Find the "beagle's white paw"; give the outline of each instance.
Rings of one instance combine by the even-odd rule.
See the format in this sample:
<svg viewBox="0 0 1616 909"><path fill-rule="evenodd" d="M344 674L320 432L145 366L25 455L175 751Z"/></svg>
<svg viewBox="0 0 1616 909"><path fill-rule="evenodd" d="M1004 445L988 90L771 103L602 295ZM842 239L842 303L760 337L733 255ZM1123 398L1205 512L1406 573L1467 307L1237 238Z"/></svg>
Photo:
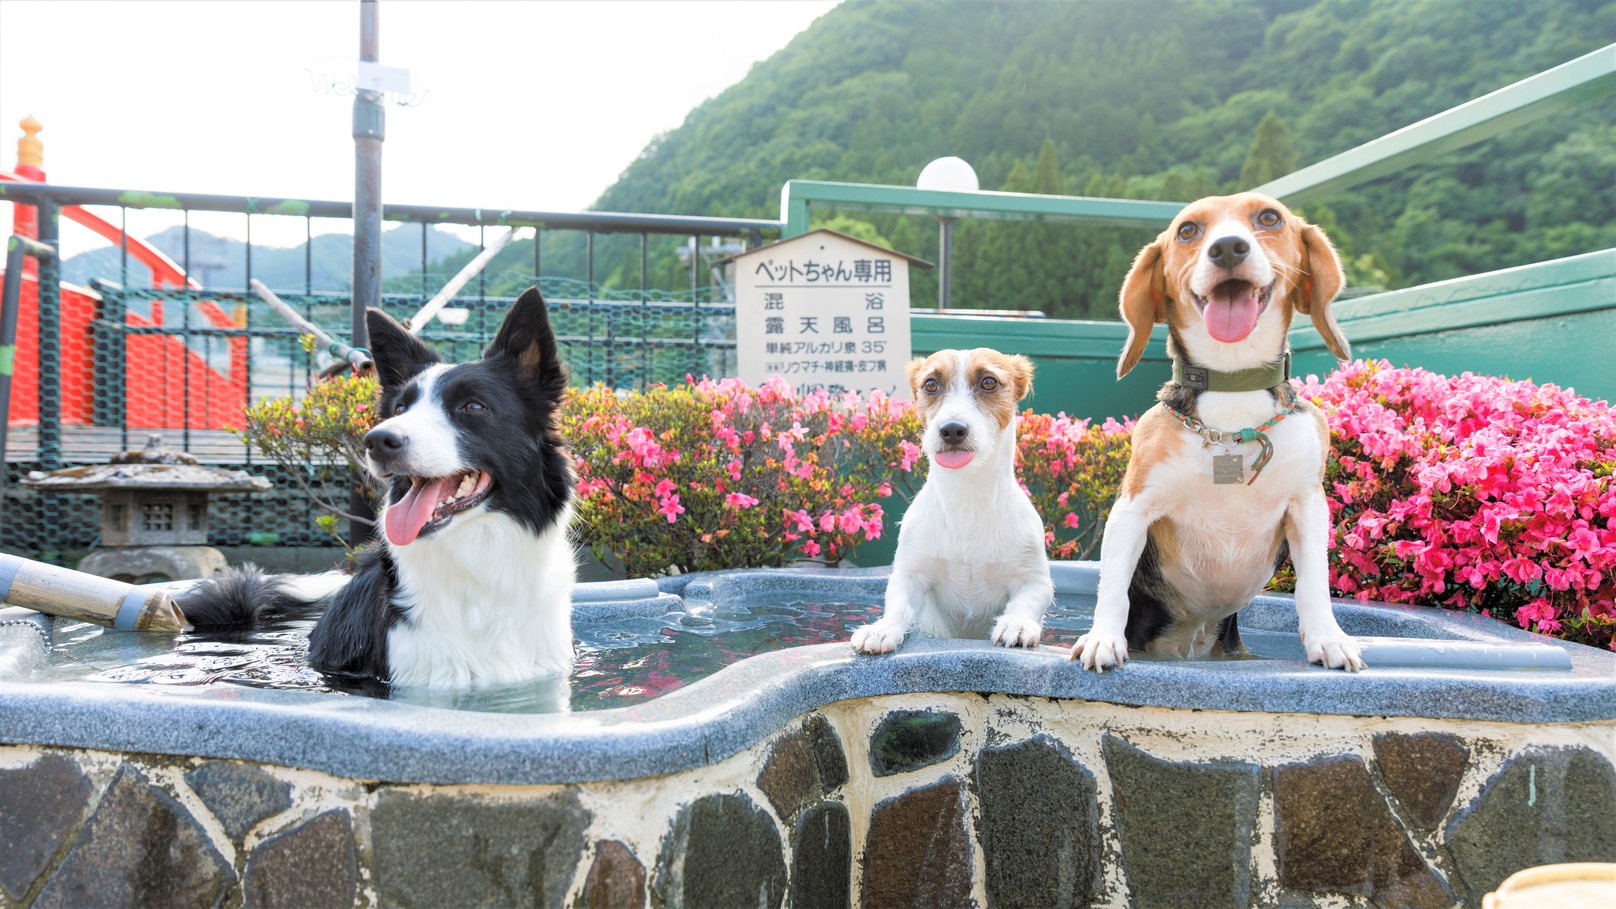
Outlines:
<svg viewBox="0 0 1616 909"><path fill-rule="evenodd" d="M1360 645L1353 639L1340 632L1334 634L1310 638L1304 634L1302 637L1307 658L1312 663L1319 663L1330 669L1343 669L1354 672L1367 668L1361 656Z"/></svg>
<svg viewBox="0 0 1616 909"><path fill-rule="evenodd" d="M1023 619L1006 617L1001 617L994 626L990 639L993 644L1011 647L1037 647L1041 636L1041 624Z"/></svg>
<svg viewBox="0 0 1616 909"><path fill-rule="evenodd" d="M882 620L863 626L855 630L850 641L853 650L871 654L881 654L894 652L901 644L906 634L906 628Z"/></svg>
<svg viewBox="0 0 1616 909"><path fill-rule="evenodd" d="M1121 636L1096 633L1091 631L1078 639L1069 656L1069 660L1079 662L1086 668L1095 671L1103 671L1109 668L1121 666L1127 659L1128 648L1126 639Z"/></svg>

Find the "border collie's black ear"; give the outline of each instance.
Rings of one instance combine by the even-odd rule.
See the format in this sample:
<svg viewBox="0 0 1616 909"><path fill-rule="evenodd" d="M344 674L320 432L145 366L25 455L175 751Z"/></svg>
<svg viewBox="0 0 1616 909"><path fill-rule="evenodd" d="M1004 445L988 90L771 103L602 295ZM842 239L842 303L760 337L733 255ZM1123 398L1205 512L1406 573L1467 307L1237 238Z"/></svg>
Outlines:
<svg viewBox="0 0 1616 909"><path fill-rule="evenodd" d="M367 308L366 319L371 353L374 360L379 381L385 389L400 386L429 366L439 363L441 359L433 349L412 335L399 323L380 309Z"/></svg>
<svg viewBox="0 0 1616 909"><path fill-rule="evenodd" d="M547 306L536 286L524 291L509 311L496 336L485 352L486 357L509 357L515 362L518 377L524 381L535 381L555 386L557 392L566 385L567 375L558 353L556 339L549 321Z"/></svg>

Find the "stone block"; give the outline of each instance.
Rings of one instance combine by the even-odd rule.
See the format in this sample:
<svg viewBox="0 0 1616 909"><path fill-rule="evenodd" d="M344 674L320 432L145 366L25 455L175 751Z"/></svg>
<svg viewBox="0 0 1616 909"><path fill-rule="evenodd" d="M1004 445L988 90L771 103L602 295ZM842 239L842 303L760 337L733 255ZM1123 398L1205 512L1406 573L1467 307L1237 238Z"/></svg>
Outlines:
<svg viewBox="0 0 1616 909"><path fill-rule="evenodd" d="M780 834L771 816L741 792L704 796L682 808L661 845L652 886L652 903L659 909L708 909L712 907L741 906L767 908L780 906L785 895L786 871Z"/></svg>
<svg viewBox="0 0 1616 909"><path fill-rule="evenodd" d="M141 546L103 546L93 550L78 564L79 571L133 583L146 583L161 580L177 580L211 577L228 567L224 557L216 548L204 545L145 545Z"/></svg>
<svg viewBox="0 0 1616 909"><path fill-rule="evenodd" d="M792 822L811 796L818 794L820 789L819 773L806 735L801 730L791 730L777 738L770 750L769 756L756 782L783 821Z"/></svg>
<svg viewBox="0 0 1616 909"><path fill-rule="evenodd" d="M1415 849L1370 778L1366 764L1357 757L1344 755L1278 766L1273 773L1276 811L1276 850L1281 886L1298 890L1368 896L1381 906L1446 908L1454 901L1452 892Z"/></svg>
<svg viewBox="0 0 1616 909"><path fill-rule="evenodd" d="M1486 783L1476 797L1445 826L1445 840L1461 878L1476 903L1512 873L1536 865L1576 862L1616 862L1616 773L1609 761L1588 747L1534 750L1511 758Z"/></svg>
<svg viewBox="0 0 1616 909"><path fill-rule="evenodd" d="M835 730L824 716L818 713L809 716L803 725L803 731L807 736L819 774L822 791L828 793L849 782L849 771L844 750Z"/></svg>
<svg viewBox="0 0 1616 909"><path fill-rule="evenodd" d="M1121 738L1107 733L1101 746L1111 781L1124 869L1131 887L1133 904L1146 909L1207 909L1224 906L1246 907L1250 900L1250 854L1261 776L1257 765L1231 762L1172 762L1155 758Z"/></svg>
<svg viewBox="0 0 1616 909"><path fill-rule="evenodd" d="M1375 764L1386 786L1410 818L1423 830L1435 830L1451 806L1469 759L1469 752L1456 735L1441 733L1402 734L1384 733L1373 736Z"/></svg>
<svg viewBox="0 0 1616 909"><path fill-rule="evenodd" d="M12 901L21 901L88 811L93 788L89 780L72 758L57 754L45 754L31 764L19 768L0 770L0 888Z"/></svg>
<svg viewBox="0 0 1616 909"><path fill-rule="evenodd" d="M834 730L821 714L813 714L798 728L787 732L777 739L759 776L758 784L782 820L793 822L801 810L815 798L845 784L849 776L844 752Z"/></svg>
<svg viewBox="0 0 1616 909"><path fill-rule="evenodd" d="M789 905L794 909L846 909L850 906L852 857L850 816L846 806L838 802L826 800L804 811L794 830Z"/></svg>
<svg viewBox="0 0 1616 909"><path fill-rule="evenodd" d="M357 892L358 876L352 820L345 809L325 812L302 824L267 838L254 849L246 864L243 876L244 909L350 909L354 904Z"/></svg>
<svg viewBox="0 0 1616 909"><path fill-rule="evenodd" d="M71 909L89 906L163 906L218 907L236 876L198 823L176 799L150 783L139 770L126 763L119 770L69 852L33 904L36 909Z"/></svg>
<svg viewBox="0 0 1616 909"><path fill-rule="evenodd" d="M578 909L642 909L646 904L646 873L642 864L626 845L616 840L604 840L597 843L595 858L587 874Z"/></svg>
<svg viewBox="0 0 1616 909"><path fill-rule="evenodd" d="M961 724L959 717L951 713L926 710L904 710L893 712L884 717L871 737L869 757L873 773L879 777L910 771L941 762L956 753L960 746Z"/></svg>
<svg viewBox="0 0 1616 909"><path fill-rule="evenodd" d="M585 847L584 832L592 817L572 793L515 802L447 792L418 793L384 788L371 813L371 837L376 888L382 905L405 907L437 907L454 905L561 906Z"/></svg>
<svg viewBox="0 0 1616 909"><path fill-rule="evenodd" d="M1085 906L1098 888L1101 859L1097 793L1094 776L1048 733L1018 743L983 749L977 761L975 780L980 820L979 834L985 857L985 887L989 909L1037 906L1058 909Z"/></svg>
<svg viewBox="0 0 1616 909"><path fill-rule="evenodd" d="M916 788L877 804L872 813L864 854L860 905L866 909L962 909L973 906L971 872L973 855L966 828L966 790L963 781L950 775L932 785Z"/></svg>
<svg viewBox="0 0 1616 909"><path fill-rule="evenodd" d="M233 840L239 842L245 834L264 819L289 809L292 804L292 783L279 780L258 765L220 761L205 764L186 773L185 781L215 816Z"/></svg>

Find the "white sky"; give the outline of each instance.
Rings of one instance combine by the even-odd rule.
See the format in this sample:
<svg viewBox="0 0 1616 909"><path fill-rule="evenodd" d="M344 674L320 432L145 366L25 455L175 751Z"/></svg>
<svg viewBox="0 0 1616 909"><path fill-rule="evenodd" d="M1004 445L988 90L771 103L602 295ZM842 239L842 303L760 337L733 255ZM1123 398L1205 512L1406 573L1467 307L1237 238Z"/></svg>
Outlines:
<svg viewBox="0 0 1616 909"><path fill-rule="evenodd" d="M430 91L421 107L387 107L382 198L391 203L578 211L593 203L655 135L678 126L690 109L734 84L833 5L832 0L619 0L587 2L552 0L381 0L380 63L408 69ZM44 124L45 168L52 182L75 185L350 201L353 191L352 98L314 92L307 67L332 57L352 61L358 57L359 3L353 0L0 0L0 168L16 164L17 122L30 113ZM289 245L302 240L302 220L254 218L253 241ZM131 232L142 235L169 223L163 214L131 215ZM192 225L240 236L241 216ZM64 226L65 252L81 244ZM10 229L10 206L0 206L4 229Z"/></svg>

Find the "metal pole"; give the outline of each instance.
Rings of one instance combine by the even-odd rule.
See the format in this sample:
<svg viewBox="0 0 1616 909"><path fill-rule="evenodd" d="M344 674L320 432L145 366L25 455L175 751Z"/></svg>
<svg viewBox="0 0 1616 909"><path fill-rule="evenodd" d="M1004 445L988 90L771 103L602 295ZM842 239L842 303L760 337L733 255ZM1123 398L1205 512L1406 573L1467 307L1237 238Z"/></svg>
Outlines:
<svg viewBox="0 0 1616 909"><path fill-rule="evenodd" d="M61 431L61 351L60 270L56 253L59 241L59 205L53 200L46 199L38 205L38 239L41 244L50 248L51 255L38 257L39 435L39 457L42 469L49 471L62 467Z"/></svg>
<svg viewBox="0 0 1616 909"><path fill-rule="evenodd" d="M12 236L8 242L3 289L0 293L0 455L4 455L8 429L12 378L14 370L15 344L20 298L20 288L26 249L23 237ZM5 472L0 470L0 490L5 482Z"/></svg>
<svg viewBox="0 0 1616 909"><path fill-rule="evenodd" d="M298 313L283 301L257 278L250 280L250 289L273 310L301 333L312 335L323 345L328 353L339 360L345 361L357 371L364 372L372 369L374 365L369 355L362 350L341 343Z"/></svg>
<svg viewBox="0 0 1616 909"><path fill-rule="evenodd" d="M17 327L20 309L21 282L24 275L26 257L31 256L42 260L54 256L54 249L24 236L12 236L8 242L3 290L0 294L0 452L4 452L6 446ZM0 471L0 487L4 482L4 473Z"/></svg>
<svg viewBox="0 0 1616 909"><path fill-rule="evenodd" d="M38 453L41 470L50 471L63 467L61 428L61 396L62 392L60 271L59 258L59 204L53 199L43 199L37 207L39 242L50 249L50 255L38 257L38 287L39 425ZM61 504L57 495L45 494L40 496L41 546L49 560L58 560L61 521Z"/></svg>
<svg viewBox="0 0 1616 909"><path fill-rule="evenodd" d="M355 143L355 176L351 346L355 348L368 349L368 334L365 321L366 308L380 305L381 209L381 174L382 146L385 136L385 118L380 93L362 89L356 93L353 112L353 135ZM379 58L379 0L360 0L360 63L376 63ZM355 476L350 497L349 513L367 518L373 515L364 491L365 478ZM359 521L349 521L349 539L361 539L365 529Z"/></svg>
<svg viewBox="0 0 1616 909"><path fill-rule="evenodd" d="M939 287L939 310L948 310L951 300L951 271L952 237L955 218L941 218L940 224Z"/></svg>
<svg viewBox="0 0 1616 909"><path fill-rule="evenodd" d="M356 93L353 112L353 136L355 143L355 192L353 212L354 226L352 300L352 346L362 348L367 346L365 308L380 305L381 168L382 146L385 137L384 114L380 93L362 89ZM363 63L376 63L379 57L379 0L360 0L361 14L360 58Z"/></svg>

